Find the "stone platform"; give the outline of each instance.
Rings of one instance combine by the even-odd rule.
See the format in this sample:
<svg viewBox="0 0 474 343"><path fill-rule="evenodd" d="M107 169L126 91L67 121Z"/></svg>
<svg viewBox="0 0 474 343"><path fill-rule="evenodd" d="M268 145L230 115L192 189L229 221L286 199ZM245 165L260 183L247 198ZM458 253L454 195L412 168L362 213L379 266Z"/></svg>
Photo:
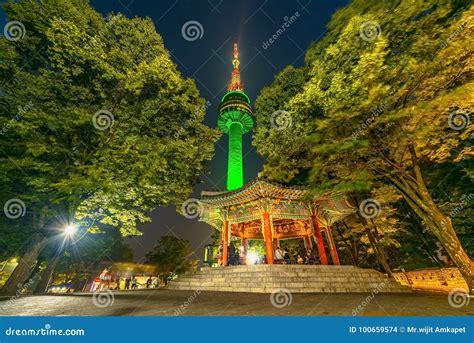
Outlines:
<svg viewBox="0 0 474 343"><path fill-rule="evenodd" d="M168 285L168 289L181 290L191 290L258 293L271 293L276 290L282 288L294 293L394 293L411 292L410 288L403 286L394 280L388 278L381 273L372 269L364 269L353 266L313 265L254 265L252 266L233 266L213 268L205 267L194 273L187 273L179 277Z"/></svg>

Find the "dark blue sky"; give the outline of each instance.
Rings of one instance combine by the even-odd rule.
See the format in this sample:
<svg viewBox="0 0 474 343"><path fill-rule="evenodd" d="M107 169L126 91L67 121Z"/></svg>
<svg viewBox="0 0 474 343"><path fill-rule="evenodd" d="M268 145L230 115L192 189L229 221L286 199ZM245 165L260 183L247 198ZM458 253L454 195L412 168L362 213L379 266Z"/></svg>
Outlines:
<svg viewBox="0 0 474 343"><path fill-rule="evenodd" d="M215 127L217 119L217 106L229 80L232 68L232 45L234 40L238 40L239 44L242 77L246 91L253 102L262 88L272 83L275 74L289 64L299 66L303 64L306 49L325 34L326 25L335 11L347 4L348 0L226 0L163 0L157 1L135 0L92 0L91 5L105 15L111 12L119 12L128 17L150 17L164 40L165 47L170 51L173 59L184 76L193 78L203 97L213 105L207 109L205 124ZM213 229L206 224L182 217L171 207L157 209L152 215L153 222L142 227L143 236L126 240L134 248L136 260L141 260L144 254L151 249L158 238L164 234L173 234L191 241L197 257L201 258L204 245L210 241L210 235ZM227 159L227 136L223 136L217 144L214 158L208 167L210 174L202 176L204 183L195 187L192 197L198 198L202 189L225 189L225 178ZM244 166L245 182L252 180L262 168L263 159L256 154L251 144L251 134L244 136ZM202 37L193 41L183 39L182 26L189 21L197 21L202 27ZM264 49L263 45L292 15L297 18L275 42ZM6 22L5 16L1 13L0 20Z"/></svg>

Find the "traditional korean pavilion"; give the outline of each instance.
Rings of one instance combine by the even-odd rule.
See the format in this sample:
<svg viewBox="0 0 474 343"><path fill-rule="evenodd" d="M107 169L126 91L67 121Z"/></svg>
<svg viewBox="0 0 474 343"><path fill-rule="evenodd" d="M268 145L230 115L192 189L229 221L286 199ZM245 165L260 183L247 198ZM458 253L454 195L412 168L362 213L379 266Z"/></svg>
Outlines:
<svg viewBox="0 0 474 343"><path fill-rule="evenodd" d="M253 117L250 100L245 91L240 77L238 47L235 42L233 52L233 70L227 93L222 98L219 109L218 128L224 133L229 135L227 190L218 192L202 191L201 196L202 212L199 220L206 222L221 232L221 239L223 247L223 261L228 261L228 246L231 237L239 237L245 250L248 246L248 239L264 240L266 249L266 259L268 264L274 264L274 252L280 240L298 238L303 239L306 249L312 249L313 239L316 243L320 264L329 265L328 249L332 264L340 264L336 247L331 230L331 225L352 212L352 208L342 196L334 195L318 197L309 197L306 188L285 186L262 179L257 179L243 185L242 135L249 132L253 126Z"/></svg>

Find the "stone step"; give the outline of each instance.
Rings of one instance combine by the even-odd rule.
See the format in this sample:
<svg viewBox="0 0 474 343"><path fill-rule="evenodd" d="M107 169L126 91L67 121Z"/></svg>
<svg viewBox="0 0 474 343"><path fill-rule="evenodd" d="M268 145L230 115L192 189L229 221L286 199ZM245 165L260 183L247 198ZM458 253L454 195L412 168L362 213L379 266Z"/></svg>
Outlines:
<svg viewBox="0 0 474 343"><path fill-rule="evenodd" d="M257 287L252 287L236 287L214 286L207 286L198 288L202 291L221 291L230 292L271 293L279 288L283 288L292 293L366 293L375 294L373 288L351 287L299 287L301 288L293 287L280 287L276 288L272 287ZM400 287L388 287L377 293L404 293L411 292L411 289ZM196 290L185 286L170 285L168 289L185 290Z"/></svg>
<svg viewBox="0 0 474 343"><path fill-rule="evenodd" d="M395 292L411 292L409 288L402 286L397 282L388 278L380 272L370 269L364 269L353 266L291 265L259 265L255 266L234 266L215 268L202 268L194 273L186 273L170 283L168 287L171 289L221 291L270 293L275 289L284 288L296 293L301 292L378 292L382 293Z"/></svg>
<svg viewBox="0 0 474 343"><path fill-rule="evenodd" d="M343 279L352 278L379 278L383 279L386 277L382 274L378 273L320 273L316 271L311 272L303 273L282 273L278 272L274 273L268 272L236 272L232 274L228 273L223 274L211 273L213 274L208 274L200 272L196 272L195 274L186 274L180 277L207 278L224 278L247 277L253 277L257 275L259 276L266 277L270 276L275 277L314 277L316 276L322 278L345 278Z"/></svg>
<svg viewBox="0 0 474 343"><path fill-rule="evenodd" d="M388 285L384 287L365 285L352 285L350 286L341 284L337 285L331 284L303 284L299 283L291 284L278 283L268 284L237 284L229 285L207 284L196 285L183 283L174 283L171 288L197 290L205 290L209 288L214 288L225 289L231 291L237 289L248 289L256 287L264 287L271 290L282 288L291 290L296 289L304 289L308 291L315 289L321 290L328 289L344 289L349 292L358 292L358 291L383 293L386 292L401 291L401 287L397 285Z"/></svg>
<svg viewBox="0 0 474 343"><path fill-rule="evenodd" d="M282 272L280 273L291 272L304 272L335 273L339 272L346 273L380 273L372 269L364 269L355 267L351 268L326 268L326 266L319 266L305 267L301 268L298 266L291 267L287 266L275 266L274 265L275 269L253 267L230 267L208 268L202 268L198 271L199 273L218 274L232 274L238 272L270 272L275 273ZM184 274L193 274L196 272L188 272Z"/></svg>
<svg viewBox="0 0 474 343"><path fill-rule="evenodd" d="M196 272L196 274L191 275L187 274L180 277L188 277L186 276L194 277L198 276L207 277L214 277L229 278L239 276L247 276L249 277L257 275L266 276L289 277L306 277L310 276L329 277L377 277L382 278L386 277L382 274L360 273L320 273L316 272L300 273L281 273L259 272L238 272L231 274L204 274L200 272Z"/></svg>
<svg viewBox="0 0 474 343"><path fill-rule="evenodd" d="M338 287L348 287L349 284L351 288L352 287L369 287L375 289L383 289L387 287L393 286L400 287L400 285L396 283L392 282L386 283L365 283L361 282L353 283L345 283L323 282L294 282L282 281L255 283L257 282L243 282L223 283L208 281L204 282L188 281L181 281L177 280L172 283L174 284L183 285L195 287L197 288L201 286L210 286L214 285L219 286L227 286L231 287L238 286L251 286L257 284L274 287L293 287L291 286L300 287L329 287L333 286Z"/></svg>
<svg viewBox="0 0 474 343"><path fill-rule="evenodd" d="M187 277L185 278L180 278L179 281L189 281L197 283L204 283L208 282L217 283L227 284L232 283L269 283L276 282L283 283L281 282L297 283L301 282L306 283L330 283L334 284L336 283L347 284L345 283L357 284L361 283L366 284L372 284L376 285L383 284L387 279L342 279L320 278L316 277L306 278L298 278L276 277L257 277L253 278L249 277L241 278L226 279L208 278L210 279L202 278L191 278Z"/></svg>

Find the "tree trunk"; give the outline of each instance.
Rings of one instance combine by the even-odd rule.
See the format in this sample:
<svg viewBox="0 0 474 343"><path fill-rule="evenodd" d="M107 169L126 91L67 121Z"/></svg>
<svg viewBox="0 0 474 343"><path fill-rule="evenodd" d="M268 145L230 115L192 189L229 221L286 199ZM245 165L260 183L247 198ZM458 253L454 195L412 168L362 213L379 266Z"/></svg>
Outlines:
<svg viewBox="0 0 474 343"><path fill-rule="evenodd" d="M34 293L46 293L49 285L52 280L55 268L59 259L59 255L55 254L53 258L49 261L47 268L42 271L41 273L41 277L40 281L36 287Z"/></svg>
<svg viewBox="0 0 474 343"><path fill-rule="evenodd" d="M390 278L393 278L393 274L386 258L385 252L383 250L379 245L370 229L366 227L366 230L369 240L370 243L379 262L382 266Z"/></svg>
<svg viewBox="0 0 474 343"><path fill-rule="evenodd" d="M474 267L474 263L464 250L458 238L451 221L450 218L445 217L441 212L437 211L439 213L433 212L433 216L438 223L437 227L431 228L431 232L435 235L460 271L466 281L470 293L474 292L473 291Z"/></svg>
<svg viewBox="0 0 474 343"><path fill-rule="evenodd" d="M437 238L465 279L469 289L469 292L472 293L474 274L474 263L464 250L459 240L452 224L451 219L440 212L436 205L427 205L430 211L427 213L415 203L408 199L407 200L410 205L424 222L430 232Z"/></svg>
<svg viewBox="0 0 474 343"><path fill-rule="evenodd" d="M347 252L350 258L352 265L357 266L358 264L357 257L351 243L352 243L350 239L345 239L342 231L338 224L336 222L335 226L336 230L338 233L341 239L341 241L344 245Z"/></svg>
<svg viewBox="0 0 474 343"><path fill-rule="evenodd" d="M463 276L468 286L469 292L473 293L474 263L464 250L459 240L452 224L451 219L442 213L432 198L426 186L418 161L414 146L409 146L409 150L413 166L413 176L403 172L399 172L395 174L385 173L385 175L404 198L416 214L421 218L428 229L440 242Z"/></svg>
<svg viewBox="0 0 474 343"><path fill-rule="evenodd" d="M12 273L4 285L2 289L2 294L9 295L14 295L18 289L26 280L34 267L40 253L44 247L46 243L47 239L43 237L40 233L36 233L31 239L31 241L27 251L25 253L20 260L17 266Z"/></svg>
<svg viewBox="0 0 474 343"><path fill-rule="evenodd" d="M368 238L370 243L379 262L383 268L390 278L393 278L393 274L388 262L385 252L383 248L376 238L374 234L371 229L371 226L365 217L362 216L358 210L356 214L359 219L360 223L365 227ZM355 197L353 199L359 209L360 204L357 198ZM372 225L376 232L376 228L372 221Z"/></svg>

